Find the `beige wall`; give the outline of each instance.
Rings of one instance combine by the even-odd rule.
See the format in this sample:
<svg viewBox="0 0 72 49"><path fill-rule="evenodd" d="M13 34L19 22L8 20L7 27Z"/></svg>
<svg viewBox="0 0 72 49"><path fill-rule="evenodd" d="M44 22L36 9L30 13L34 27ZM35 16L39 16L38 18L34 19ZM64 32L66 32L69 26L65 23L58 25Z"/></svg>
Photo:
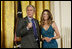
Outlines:
<svg viewBox="0 0 72 49"><path fill-rule="evenodd" d="M51 11L52 13L54 17L53 17L58 27L61 37L60 39L57 39L58 45L59 48L63 47L64 48L70 48L71 46L71 2L69 1L51 1L50 3L51 7L50 5ZM61 39L62 39L62 40L61 41Z"/></svg>

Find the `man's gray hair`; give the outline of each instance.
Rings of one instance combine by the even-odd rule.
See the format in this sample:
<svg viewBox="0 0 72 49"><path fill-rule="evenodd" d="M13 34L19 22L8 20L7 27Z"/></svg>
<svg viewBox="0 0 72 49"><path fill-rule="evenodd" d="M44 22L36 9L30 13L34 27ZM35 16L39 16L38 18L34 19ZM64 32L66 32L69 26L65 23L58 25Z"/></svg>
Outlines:
<svg viewBox="0 0 72 49"><path fill-rule="evenodd" d="M36 10L36 9L33 5L29 5L26 7L26 11L28 7L32 7L34 10L35 12Z"/></svg>

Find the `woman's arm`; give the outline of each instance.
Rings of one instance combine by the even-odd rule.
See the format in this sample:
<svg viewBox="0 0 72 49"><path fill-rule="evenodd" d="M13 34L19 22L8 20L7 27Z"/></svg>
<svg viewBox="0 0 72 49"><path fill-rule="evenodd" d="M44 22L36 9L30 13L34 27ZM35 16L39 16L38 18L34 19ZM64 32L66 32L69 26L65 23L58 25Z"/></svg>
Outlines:
<svg viewBox="0 0 72 49"><path fill-rule="evenodd" d="M56 39L60 38L60 34L59 33L58 28L55 22L53 22L52 27L54 28L56 35L57 36L52 37L52 39Z"/></svg>

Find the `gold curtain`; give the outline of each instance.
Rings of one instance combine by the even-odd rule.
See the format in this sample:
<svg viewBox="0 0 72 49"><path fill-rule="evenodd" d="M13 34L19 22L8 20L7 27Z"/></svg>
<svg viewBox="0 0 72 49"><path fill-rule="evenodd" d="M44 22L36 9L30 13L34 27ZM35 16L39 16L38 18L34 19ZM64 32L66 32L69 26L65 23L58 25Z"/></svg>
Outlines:
<svg viewBox="0 0 72 49"><path fill-rule="evenodd" d="M2 28L3 24L2 26L2 19L3 21L2 16L3 16L2 13L2 6L3 8L2 4L3 4L1 1L1 48L3 45L3 31L2 33L3 29L2 31L3 27Z"/></svg>
<svg viewBox="0 0 72 49"><path fill-rule="evenodd" d="M14 24L15 18L17 15L17 1L1 1L1 47L9 48L13 48L14 32ZM26 9L27 5L31 5L30 4L35 6L36 8L36 12L34 16L34 18L40 21L40 17L43 10L46 9L50 9L50 5L49 7L50 3L50 1L21 1L22 10L23 14L23 18L26 17ZM15 6L15 4L16 4L16 5ZM16 10L16 11L15 12L15 10ZM16 15L15 16L15 14L16 14Z"/></svg>
<svg viewBox="0 0 72 49"><path fill-rule="evenodd" d="M14 1L1 1L2 5L1 3L1 40L2 38L1 42L2 41L1 45L4 44L4 47L7 48L12 48L13 46L14 33Z"/></svg>

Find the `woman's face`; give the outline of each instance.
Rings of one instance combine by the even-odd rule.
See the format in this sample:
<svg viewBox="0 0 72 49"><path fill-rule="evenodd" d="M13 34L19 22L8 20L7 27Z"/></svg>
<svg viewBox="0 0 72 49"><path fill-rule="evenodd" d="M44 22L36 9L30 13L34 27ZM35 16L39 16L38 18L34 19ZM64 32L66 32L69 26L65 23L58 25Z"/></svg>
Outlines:
<svg viewBox="0 0 72 49"><path fill-rule="evenodd" d="M48 17L48 12L45 11L43 14L44 21L45 20L47 20L49 16Z"/></svg>

